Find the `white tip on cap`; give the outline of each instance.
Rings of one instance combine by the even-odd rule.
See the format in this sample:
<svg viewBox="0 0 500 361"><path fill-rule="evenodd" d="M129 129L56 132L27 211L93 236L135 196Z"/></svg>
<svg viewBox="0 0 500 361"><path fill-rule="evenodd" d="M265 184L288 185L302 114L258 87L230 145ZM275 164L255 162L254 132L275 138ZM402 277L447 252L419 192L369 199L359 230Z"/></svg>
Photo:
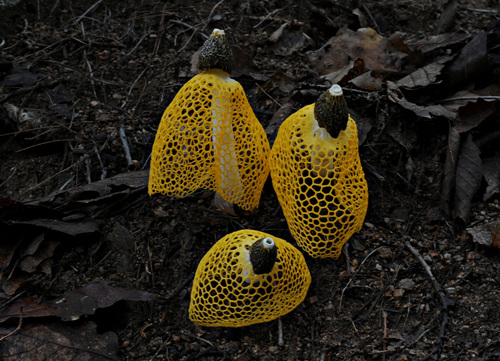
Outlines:
<svg viewBox="0 0 500 361"><path fill-rule="evenodd" d="M331 86L329 90L330 94L334 96L339 96L343 94L342 88L337 84L335 84Z"/></svg>
<svg viewBox="0 0 500 361"><path fill-rule="evenodd" d="M262 240L264 248L268 249L274 247L275 243L273 239L269 237L267 237Z"/></svg>
<svg viewBox="0 0 500 361"><path fill-rule="evenodd" d="M225 34L224 30L217 29L213 29L213 30L212 34L215 35L225 35Z"/></svg>

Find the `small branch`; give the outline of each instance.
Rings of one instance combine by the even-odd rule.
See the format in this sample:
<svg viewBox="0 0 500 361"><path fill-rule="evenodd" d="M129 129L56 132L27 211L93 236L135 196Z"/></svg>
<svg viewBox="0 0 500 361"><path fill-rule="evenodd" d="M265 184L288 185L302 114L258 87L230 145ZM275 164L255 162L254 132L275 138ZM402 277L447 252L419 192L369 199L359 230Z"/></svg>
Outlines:
<svg viewBox="0 0 500 361"><path fill-rule="evenodd" d="M375 252L384 247L378 247L367 255L356 270L356 272L343 289L341 295L339 303L339 313L341 312L343 296L346 290L353 281L355 277L359 272L364 263L366 262L369 257L371 257Z"/></svg>
<svg viewBox="0 0 500 361"><path fill-rule="evenodd" d="M100 4L103 0L98 0L98 1L89 7L76 21L76 23L80 22L85 16Z"/></svg>
<svg viewBox="0 0 500 361"><path fill-rule="evenodd" d="M8 338L20 330L21 327L23 322L23 310L21 306L20 313L20 319L18 324L16 328L11 332L6 335L2 335L2 337L0 337L0 342L1 342Z"/></svg>
<svg viewBox="0 0 500 361"><path fill-rule="evenodd" d="M206 22L201 31L204 31L206 27L207 27L210 22L210 18L211 19L214 12L216 8L224 2L224 0L222 0L215 4L214 6L211 10L211 12L210 12Z"/></svg>
<svg viewBox="0 0 500 361"><path fill-rule="evenodd" d="M278 319L278 346L284 346L283 335L283 333L282 320L280 316Z"/></svg>
<svg viewBox="0 0 500 361"><path fill-rule="evenodd" d="M122 125L120 125L120 127L119 132L121 141L124 149L127 162L127 163L129 167L133 166L133 162L131 156L130 151L127 140L126 136L125 131Z"/></svg>
<svg viewBox="0 0 500 361"><path fill-rule="evenodd" d="M462 101L476 101L480 99L487 100L500 100L500 96L466 96L462 97L458 97L440 100L439 102L441 103L445 102Z"/></svg>
<svg viewBox="0 0 500 361"><path fill-rule="evenodd" d="M441 286L437 281L433 274L431 269L427 263L422 257L418 251L408 242L406 242L405 245L408 249L417 259L423 267L426 273L430 279L432 283L434 288L438 295L441 302L441 322L439 335L437 340L435 349L428 355L421 360L422 361L429 359L441 349L444 340L446 327L448 323L449 317L448 312L448 308L453 302L448 298L446 293Z"/></svg>

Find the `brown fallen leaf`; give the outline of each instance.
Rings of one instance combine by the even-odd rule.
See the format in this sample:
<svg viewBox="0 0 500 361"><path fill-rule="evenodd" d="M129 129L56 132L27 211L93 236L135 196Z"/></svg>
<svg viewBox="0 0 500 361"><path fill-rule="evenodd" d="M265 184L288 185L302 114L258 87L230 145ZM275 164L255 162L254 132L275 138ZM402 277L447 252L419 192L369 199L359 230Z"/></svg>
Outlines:
<svg viewBox="0 0 500 361"><path fill-rule="evenodd" d="M350 61L347 65L340 69L324 75L319 78L328 81L331 85L336 84L341 86L345 86L351 80L367 72L362 58L358 58Z"/></svg>
<svg viewBox="0 0 500 361"><path fill-rule="evenodd" d="M297 87L297 82L295 79L280 71L276 71L272 77L264 84L263 84L262 88L268 95L275 96L291 95L292 91Z"/></svg>
<svg viewBox="0 0 500 361"><path fill-rule="evenodd" d="M465 229L472 237L474 242L483 245L487 246L500 247L500 218L491 222L481 225Z"/></svg>
<svg viewBox="0 0 500 361"><path fill-rule="evenodd" d="M119 301L123 300L128 301L150 301L154 300L158 297L151 293L139 290L129 290L118 287L100 284L92 284L72 291L66 292L64 296L51 301L41 302L37 302L29 298L18 299L2 308L0 308L0 323L12 318L17 318L21 317L25 318L54 316L58 317L64 321L72 321L77 320L84 315L93 315L97 309L107 308Z"/></svg>
<svg viewBox="0 0 500 361"><path fill-rule="evenodd" d="M483 159L483 169L484 177L487 183L487 187L483 196L483 201L487 201L496 194L500 194L500 154L497 153L497 155L493 157Z"/></svg>
<svg viewBox="0 0 500 361"><path fill-rule="evenodd" d="M306 54L309 60L320 74L324 75L344 68L353 59L363 59L367 70L371 70L381 73L399 73L401 69L399 65L403 59L408 55L394 48L388 39L378 34L374 29L368 28L362 28L354 31L344 28L319 49Z"/></svg>
<svg viewBox="0 0 500 361"><path fill-rule="evenodd" d="M13 221L15 220L5 222L10 225L21 226L33 226L39 228L43 230L48 230L62 233L71 236L78 236L99 233L99 226L97 221L93 220L89 220L77 222L66 222L61 220L53 219L45 219L37 219L22 221Z"/></svg>
<svg viewBox="0 0 500 361"><path fill-rule="evenodd" d="M33 273L38 269L46 275L51 275L51 262L45 262L50 260L53 255L55 249L59 244L60 242L50 239L45 239L45 233L40 233L21 254L20 269L28 273Z"/></svg>
<svg viewBox="0 0 500 361"><path fill-rule="evenodd" d="M372 71L369 71L356 77L350 81L353 85L354 84L357 88L369 91L377 91L382 89L382 81L380 78L372 76Z"/></svg>
<svg viewBox="0 0 500 361"><path fill-rule="evenodd" d="M424 118L430 118L434 115L444 117L451 120L455 119L456 113L452 112L448 110L443 106L438 104L436 105L419 105L407 100L403 93L395 83L387 80L387 87L389 100L393 102L398 104L404 108L413 112L418 116Z"/></svg>
<svg viewBox="0 0 500 361"><path fill-rule="evenodd" d="M267 135L271 138L271 142L274 142L278 130L282 122L289 116L294 112L294 106L292 102L287 102L275 112L273 116L265 130Z"/></svg>
<svg viewBox="0 0 500 361"><path fill-rule="evenodd" d="M471 36L470 34L464 31L458 31L458 32L435 35L423 38L419 38L415 37L406 40L405 43L412 48L420 50L424 54L426 54L439 49L456 47L463 43L467 41Z"/></svg>
<svg viewBox="0 0 500 361"><path fill-rule="evenodd" d="M466 226L469 222L469 216L472 199L479 189L483 175L482 162L480 155L480 150L474 142L471 134L468 134L461 148L458 160L456 172L455 199L454 202L454 210L453 214L455 218L461 219Z"/></svg>
<svg viewBox="0 0 500 361"><path fill-rule="evenodd" d="M301 51L312 45L312 39L303 32L301 24L294 22L287 22L282 25L269 37L269 41L273 43L272 50L276 55L288 56Z"/></svg>
<svg viewBox="0 0 500 361"><path fill-rule="evenodd" d="M464 46L449 66L444 74L445 81L448 89L456 89L462 85L471 83L474 84L483 75L487 74L489 71L487 47L487 34L483 31L481 31L473 37L471 41Z"/></svg>
<svg viewBox="0 0 500 361"><path fill-rule="evenodd" d="M15 327L7 328L0 328L0 336L10 335L3 340L0 349L0 358L5 361L24 360L36 361L55 360L90 360L95 361L108 360L119 360L117 354L119 345L117 335L111 331L98 335L96 323L91 322L84 322L80 324L49 323L45 324L26 324L19 330L14 333Z"/></svg>
<svg viewBox="0 0 500 361"><path fill-rule="evenodd" d="M440 16L438 23L435 30L434 34L439 34L446 31L450 30L453 26L456 16L458 4L458 0L448 0L445 6L443 11Z"/></svg>
<svg viewBox="0 0 500 361"><path fill-rule="evenodd" d="M441 75L441 71L444 67L446 62L452 59L451 57L446 57L425 66L416 70L403 78L395 82L398 87L402 87L410 89L425 87L434 84L439 83L438 76Z"/></svg>
<svg viewBox="0 0 500 361"><path fill-rule="evenodd" d="M75 213L80 212L102 215L116 208L129 205L134 196L140 194L146 194L147 187L149 176L149 169L143 171L139 171L123 173L117 175L100 181L91 183L83 186L63 191L57 191L45 197L38 199L24 202L25 205L36 206L43 206L47 208L56 209L61 212Z"/></svg>
<svg viewBox="0 0 500 361"><path fill-rule="evenodd" d="M456 171L460 147L460 134L455 128L450 126L446 151L446 158L443 173L443 178L441 186L440 203L440 207L441 209L447 217L451 217L453 204L452 205L455 188Z"/></svg>

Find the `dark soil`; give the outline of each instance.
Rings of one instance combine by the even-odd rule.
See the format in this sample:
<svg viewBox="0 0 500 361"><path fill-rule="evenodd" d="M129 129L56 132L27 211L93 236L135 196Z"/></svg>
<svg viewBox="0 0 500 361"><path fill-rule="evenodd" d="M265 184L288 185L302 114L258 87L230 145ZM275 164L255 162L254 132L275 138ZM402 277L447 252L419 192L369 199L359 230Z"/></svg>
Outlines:
<svg viewBox="0 0 500 361"><path fill-rule="evenodd" d="M213 192L200 192L181 200L147 195L145 184L153 140L163 111L182 85L194 75L190 59L214 28L225 29L230 41L255 61L255 65L242 55L234 76L244 87L255 113L266 130L283 104L290 106L284 117L312 102L327 86L306 58L305 52L318 49L342 28L374 27L386 38L399 31L419 38L433 34L447 1L295 1L285 5L279 1L177 1L173 2L63 1L54 3L43 1L23 1L14 7L0 8L0 80L0 197L52 213L42 217L97 222L99 232L58 238L48 272L20 270L14 259L2 268L2 302L10 302L21 295L42 302L62 296L65 292L96 283L144 291L160 296L153 302L121 301L85 319L97 324L97 333L113 331L118 337L120 360L406 360L429 359L452 360L500 360L500 249L476 244L465 228L500 217L499 195L483 202L480 191L473 201L468 224L438 214L450 123L443 118L423 119L389 101L384 89L370 94L349 85L344 88L349 108L369 126L359 151L369 186L370 202L364 228L349 241L340 260L306 258L313 280L305 301L282 319L283 344L278 343L279 321L236 329L198 327L188 319L191 284L198 262L216 241L232 231L247 228L263 231L294 243L270 181L266 184L258 211L229 216L212 206ZM487 32L500 24L497 1L462 1L455 18L444 31ZM310 38L310 43L295 53L283 56L268 37L286 22ZM126 174L142 174L138 187L127 181L107 195L82 191L81 187ZM8 103L35 115L29 122L14 121L3 106ZM0 221L29 220L41 215L5 213L0 207ZM414 134L411 150L404 148L394 135L410 131ZM268 81L274 73L286 78L294 87L279 87ZM18 241L17 258L26 238L12 232L2 244ZM54 202L53 192L70 192L76 199ZM128 161L119 131L124 131L132 159ZM49 322L46 318L25 319L25 325ZM418 256L429 266L434 278L430 278ZM477 12L466 8L494 9L498 12ZM357 8L366 15L363 20L352 11ZM9 319L10 326L17 326L19 319ZM415 168L408 172L409 155ZM13 231L11 222L1 230ZM63 322L77 328L78 322ZM45 229L46 239L53 233Z"/></svg>

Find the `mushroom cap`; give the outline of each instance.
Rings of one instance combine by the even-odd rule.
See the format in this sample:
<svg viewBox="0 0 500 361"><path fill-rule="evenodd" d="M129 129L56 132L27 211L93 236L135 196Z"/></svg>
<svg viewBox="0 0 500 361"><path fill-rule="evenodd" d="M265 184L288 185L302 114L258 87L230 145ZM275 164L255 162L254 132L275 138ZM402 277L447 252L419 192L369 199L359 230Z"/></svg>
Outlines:
<svg viewBox="0 0 500 361"><path fill-rule="evenodd" d="M202 259L198 266L193 283L189 312L189 316L192 321L203 326L209 326L240 327L270 321L288 313L297 307L305 299L311 280L310 273L301 252L284 240L259 231L249 230L240 230L227 235L218 241L207 253ZM277 248L277 258L272 270L268 273L258 275L254 273L249 254L252 245L256 240L267 237L273 238Z"/></svg>
<svg viewBox="0 0 500 361"><path fill-rule="evenodd" d="M261 193L269 172L267 159L270 149L269 143L263 127L255 116L241 85L222 70L214 69L197 75L187 82L179 91L162 116L153 147L148 191L150 195L160 193L169 196L184 197L200 189L216 190L227 202L235 204L245 210L252 210L258 207Z"/></svg>
<svg viewBox="0 0 500 361"><path fill-rule="evenodd" d="M294 113L282 123L270 154L270 165L272 181L291 233L300 247L313 257L320 258L339 258L342 247L353 234L361 229L366 214L368 202L368 189L359 157L357 125L350 115L345 130L341 130L336 138L331 137L325 129L319 126L314 116L314 103Z"/></svg>

